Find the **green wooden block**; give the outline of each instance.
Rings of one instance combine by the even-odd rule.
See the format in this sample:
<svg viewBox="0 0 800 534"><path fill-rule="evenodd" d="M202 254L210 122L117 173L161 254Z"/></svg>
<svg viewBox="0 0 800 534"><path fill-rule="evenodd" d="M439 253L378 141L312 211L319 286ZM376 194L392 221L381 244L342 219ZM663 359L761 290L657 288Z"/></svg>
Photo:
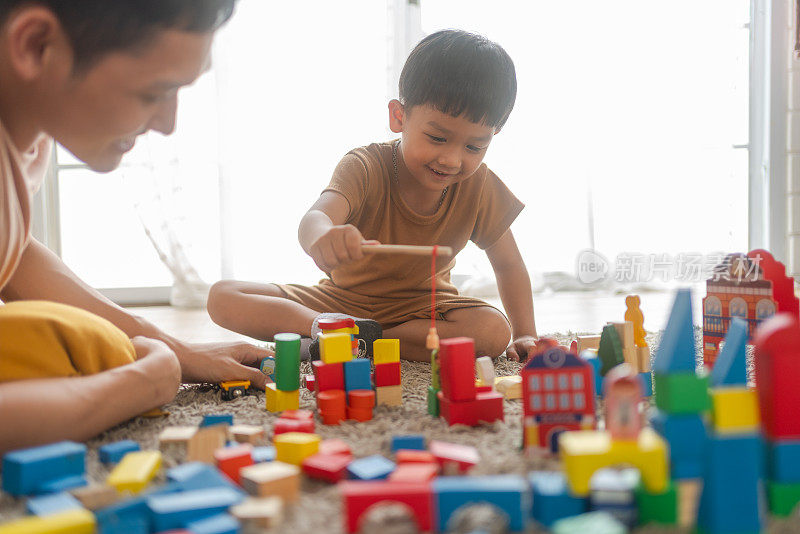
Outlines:
<svg viewBox="0 0 800 534"><path fill-rule="evenodd" d="M428 411L429 415L435 417L439 417L440 412L439 409L439 400L437 394L440 390L429 385L427 392L427 397Z"/></svg>
<svg viewBox="0 0 800 534"><path fill-rule="evenodd" d="M655 383L654 393L657 407L668 414L690 414L704 412L710 410L711 404L708 389L709 378L707 374L697 374L689 372L675 372L677 373L660 374L656 373L654 377Z"/></svg>
<svg viewBox="0 0 800 534"><path fill-rule="evenodd" d="M624 358L622 344L616 329L613 325L608 325L603 328L598 350L598 357L602 363L600 371L601 376L605 376L608 371L614 367L624 362Z"/></svg>
<svg viewBox="0 0 800 534"><path fill-rule="evenodd" d="M438 390L440 389L440 377L439 368L438 349L433 349L431 353L431 386Z"/></svg>
<svg viewBox="0 0 800 534"><path fill-rule="evenodd" d="M274 336L275 346L275 381L277 389L283 391L295 391L299 389L300 385L300 335L293 333L279 333Z"/></svg>
<svg viewBox="0 0 800 534"><path fill-rule="evenodd" d="M791 514L800 500L800 483L782 483L771 481L767 481L767 494L769 506L769 511L774 515L781 517L787 517Z"/></svg>
<svg viewBox="0 0 800 534"><path fill-rule="evenodd" d="M552 529L553 534L627 534L627 528L610 514L603 511L597 511L566 518L558 520L553 524Z"/></svg>
<svg viewBox="0 0 800 534"><path fill-rule="evenodd" d="M651 522L667 525L672 525L677 524L677 495L674 483L671 479L668 487L662 494L649 494L641 483L635 491L635 496L639 513L639 524L644 525Z"/></svg>

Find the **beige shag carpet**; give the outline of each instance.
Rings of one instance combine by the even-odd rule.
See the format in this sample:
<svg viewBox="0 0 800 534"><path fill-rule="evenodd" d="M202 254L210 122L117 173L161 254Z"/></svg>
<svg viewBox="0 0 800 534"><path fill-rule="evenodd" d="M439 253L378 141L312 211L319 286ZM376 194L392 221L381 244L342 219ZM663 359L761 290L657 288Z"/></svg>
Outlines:
<svg viewBox="0 0 800 534"><path fill-rule="evenodd" d="M356 457L378 454L390 457L390 438L397 434L424 434L429 441L433 439L476 446L482 459L471 474L527 473L536 469L557 468L558 463L551 459L525 459L520 452L521 436L521 401L505 401L505 421L473 428L457 425L452 427L427 415L426 390L430 381L430 364L402 361L403 408L377 407L373 420L364 423L346 422L339 426L325 426L317 418L316 431L323 439L337 437L349 443ZM204 414L233 413L235 423L262 425L269 431L277 415L266 412L264 394L260 392L229 402L220 401L218 392L208 386L184 386L173 401L164 408L170 415L156 419L138 418L113 428L90 441L87 462L88 477L93 481L102 482L109 471L98 461L97 448L103 444L129 438L140 443L142 449L158 449L157 435L167 426L199 424ZM287 509L284 523L276 532L322 534L343 532L341 500L335 485L304 479L302 485L302 498ZM415 531L408 521L390 514L381 518L379 510L372 523L367 523L362 531L390 534ZM2 493L0 497L0 521L5 522L24 513L24 501ZM800 532L800 520L772 521L768 531L778 533ZM498 376L518 374L521 365L501 357L495 365ZM183 459L167 449L160 481L165 470L180 463ZM301 390L301 408L315 409L314 396L306 390ZM638 532L682 532L676 528L645 527ZM568 345L575 333L551 336ZM657 346L659 334L647 336L651 347ZM310 364L303 363L302 373L310 373ZM532 524L530 532L537 532Z"/></svg>

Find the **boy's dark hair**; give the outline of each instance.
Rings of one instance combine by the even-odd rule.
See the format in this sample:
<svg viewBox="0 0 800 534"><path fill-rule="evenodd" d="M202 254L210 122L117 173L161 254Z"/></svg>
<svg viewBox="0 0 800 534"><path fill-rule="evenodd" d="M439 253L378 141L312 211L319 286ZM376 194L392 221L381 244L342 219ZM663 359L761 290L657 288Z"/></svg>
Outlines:
<svg viewBox="0 0 800 534"><path fill-rule="evenodd" d="M4 22L10 13L17 8L27 5L40 5L49 9L58 17L71 42L74 52L74 71L87 68L104 55L112 51L132 50L143 45L159 30L173 29L191 32L203 32L215 30L231 17L236 0L0 0L0 23Z"/></svg>
<svg viewBox="0 0 800 534"><path fill-rule="evenodd" d="M463 114L471 121L499 129L504 125L514 105L516 94L516 76L513 61L502 47L482 36L459 30L443 30L427 36L412 50L403 68L399 82L399 99L405 107L428 104L445 114L456 116Z"/></svg>

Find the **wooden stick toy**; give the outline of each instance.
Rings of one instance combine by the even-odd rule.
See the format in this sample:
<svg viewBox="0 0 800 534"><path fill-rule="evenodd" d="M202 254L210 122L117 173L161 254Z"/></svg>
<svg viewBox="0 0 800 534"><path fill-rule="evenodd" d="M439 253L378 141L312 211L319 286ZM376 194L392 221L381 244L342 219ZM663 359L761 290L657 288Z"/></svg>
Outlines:
<svg viewBox="0 0 800 534"><path fill-rule="evenodd" d="M394 254L401 254L422 255L426 256L434 254L441 256L452 256L452 248L443 246L427 246L405 245L373 244L362 244L361 247L362 252L367 253Z"/></svg>

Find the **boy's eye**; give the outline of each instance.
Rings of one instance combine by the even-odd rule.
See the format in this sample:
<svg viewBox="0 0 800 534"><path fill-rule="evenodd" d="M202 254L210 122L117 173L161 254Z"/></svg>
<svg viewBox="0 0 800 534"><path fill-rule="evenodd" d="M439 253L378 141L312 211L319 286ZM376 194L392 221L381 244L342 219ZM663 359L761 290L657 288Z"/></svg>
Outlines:
<svg viewBox="0 0 800 534"><path fill-rule="evenodd" d="M444 138L428 134L426 134L431 140L438 143L442 143L446 142L446 139Z"/></svg>
<svg viewBox="0 0 800 534"><path fill-rule="evenodd" d="M479 152L485 149L483 148L485 147L479 147L472 145L467 145L467 149L473 152Z"/></svg>

